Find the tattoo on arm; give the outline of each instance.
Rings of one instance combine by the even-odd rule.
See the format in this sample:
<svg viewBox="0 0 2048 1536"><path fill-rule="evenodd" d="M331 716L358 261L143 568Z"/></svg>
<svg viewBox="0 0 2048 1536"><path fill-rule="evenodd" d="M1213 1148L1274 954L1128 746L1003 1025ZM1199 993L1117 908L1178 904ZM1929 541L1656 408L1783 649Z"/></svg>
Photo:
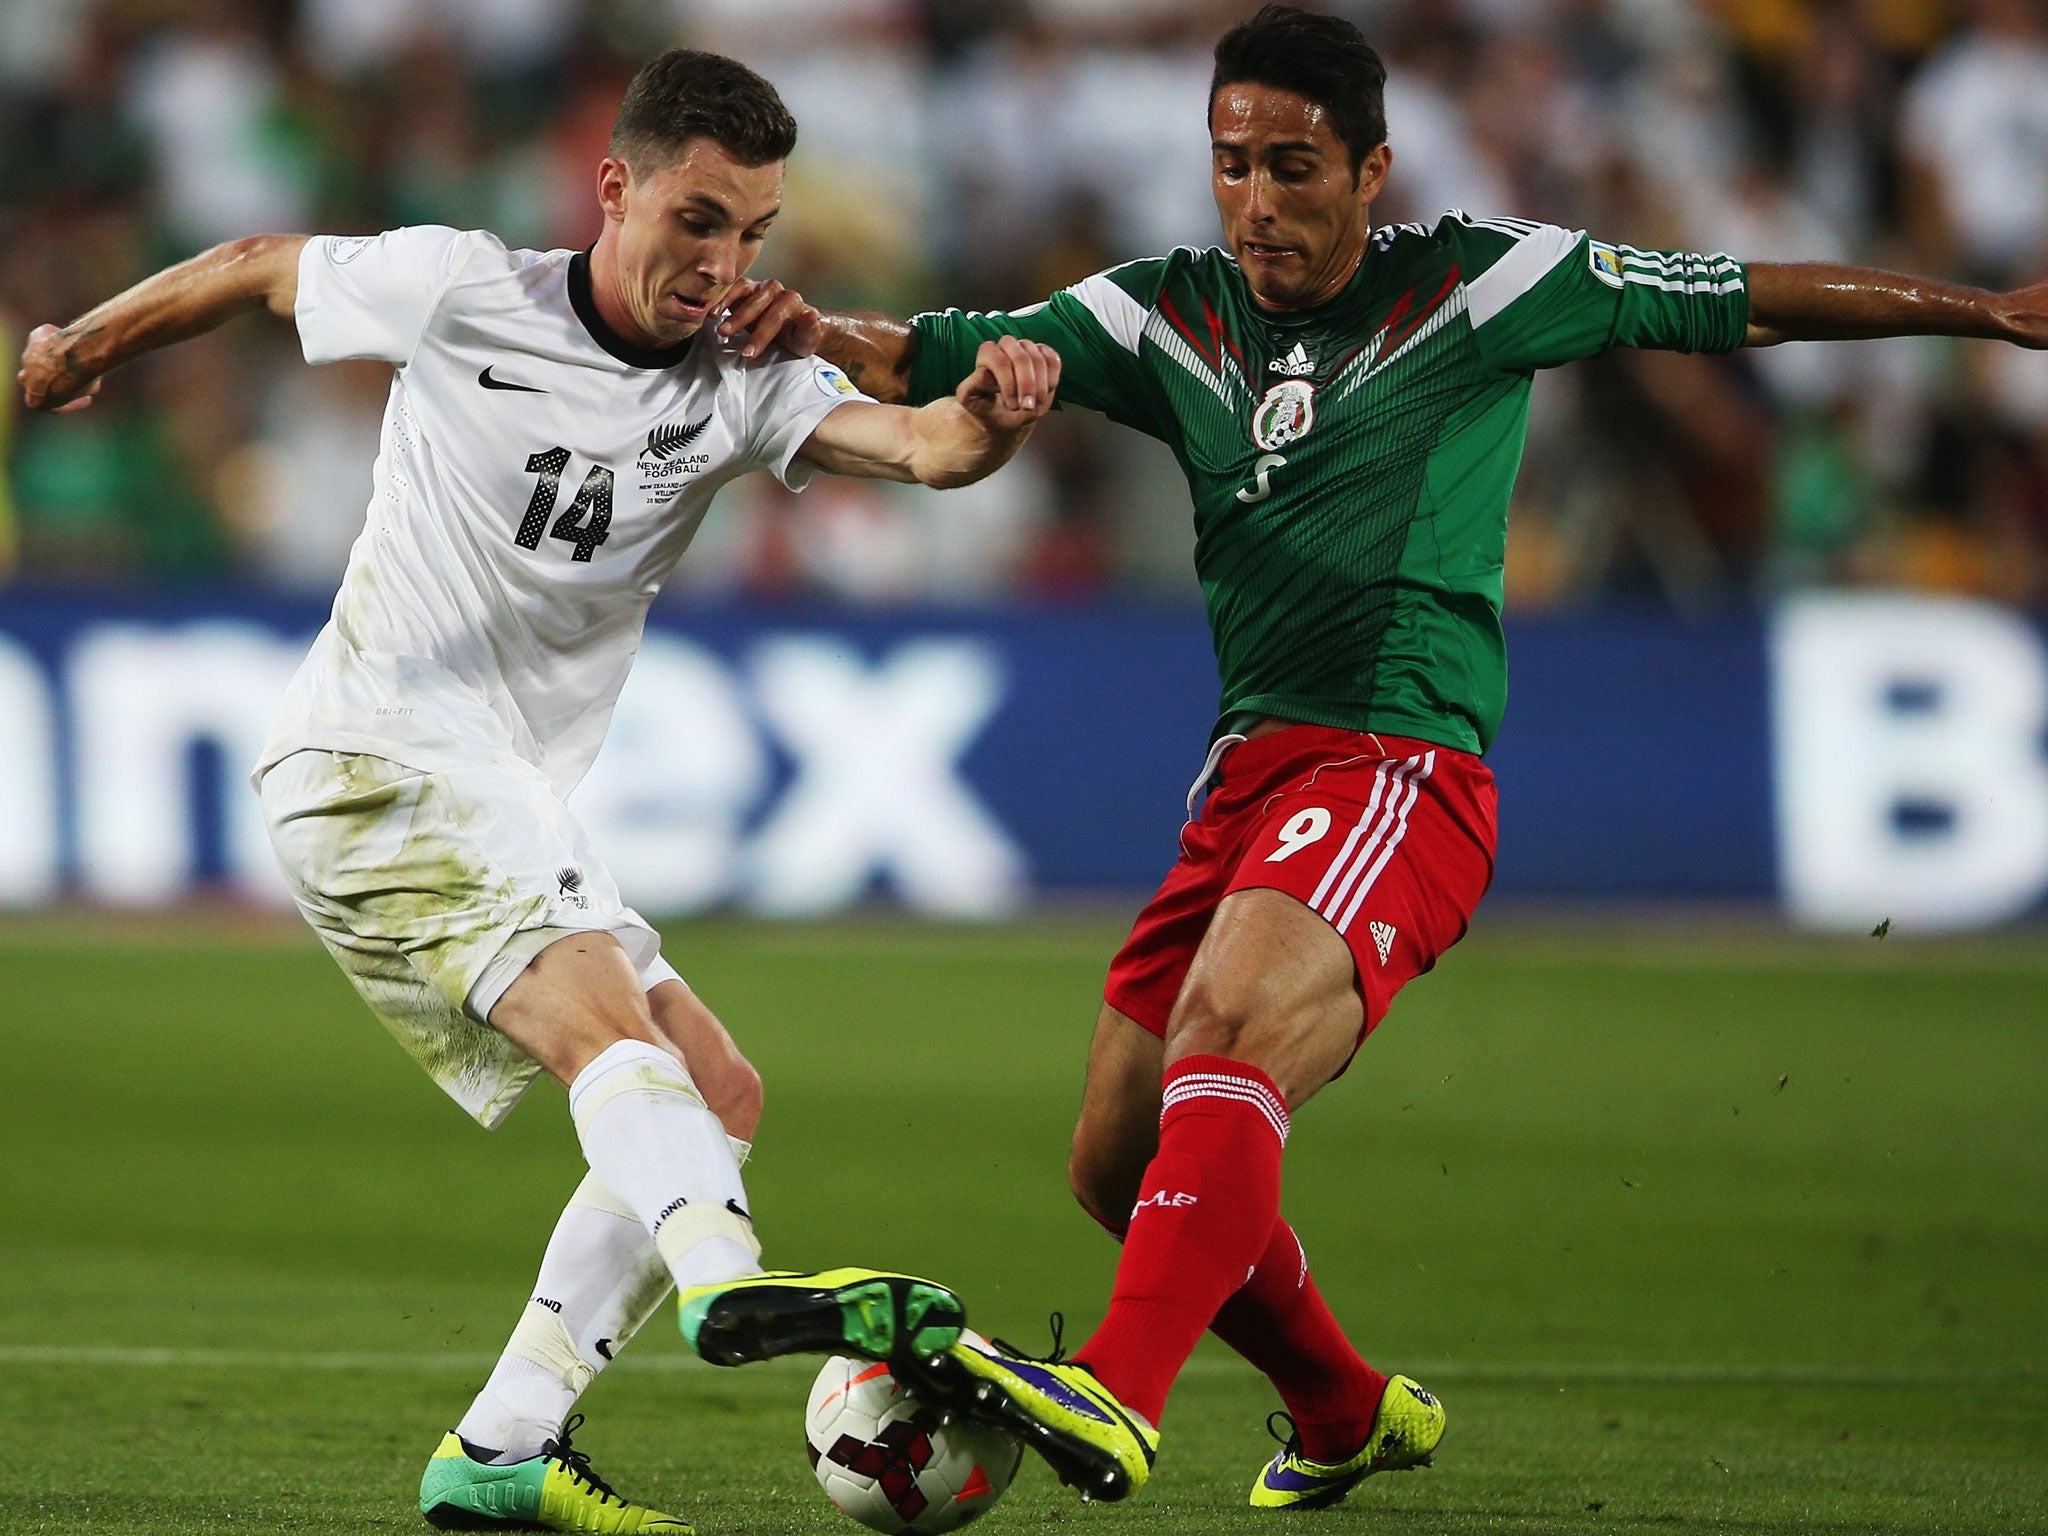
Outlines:
<svg viewBox="0 0 2048 1536"><path fill-rule="evenodd" d="M858 389L884 404L905 402L910 382L909 359L913 356L917 333L902 319L876 312L859 311L826 314L820 355L841 368Z"/></svg>
<svg viewBox="0 0 2048 1536"><path fill-rule="evenodd" d="M65 343L61 356L64 367L74 380L83 381L93 376L93 370L81 360L77 353L79 344L104 330L104 326L99 324L86 326L83 321L76 321L60 329L59 335Z"/></svg>

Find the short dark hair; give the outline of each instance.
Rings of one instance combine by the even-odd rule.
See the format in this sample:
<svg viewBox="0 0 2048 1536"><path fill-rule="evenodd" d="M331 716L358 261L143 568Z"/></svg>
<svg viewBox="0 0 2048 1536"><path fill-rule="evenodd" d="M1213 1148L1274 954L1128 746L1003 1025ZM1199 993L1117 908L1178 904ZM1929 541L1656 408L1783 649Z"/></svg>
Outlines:
<svg viewBox="0 0 2048 1536"><path fill-rule="evenodd" d="M1355 179L1371 151L1386 139L1384 96L1386 69L1382 58L1352 23L1340 17L1315 14L1286 5L1268 4L1226 33L1217 45L1209 98L1212 112L1217 93L1230 84L1248 82L1293 92L1326 110L1334 133L1349 151Z"/></svg>
<svg viewBox="0 0 2048 1536"><path fill-rule="evenodd" d="M719 54L675 48L651 60L636 73L625 94L610 138L610 152L640 174L671 162L694 139L707 137L744 166L759 166L787 158L796 144L796 123L770 83L745 65Z"/></svg>

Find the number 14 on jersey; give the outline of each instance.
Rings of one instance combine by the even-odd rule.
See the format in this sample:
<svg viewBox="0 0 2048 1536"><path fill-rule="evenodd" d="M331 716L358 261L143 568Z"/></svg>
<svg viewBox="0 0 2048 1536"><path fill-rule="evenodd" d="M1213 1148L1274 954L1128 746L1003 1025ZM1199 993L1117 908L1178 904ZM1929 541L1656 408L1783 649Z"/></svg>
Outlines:
<svg viewBox="0 0 2048 1536"><path fill-rule="evenodd" d="M608 541L612 512L613 471L601 466L592 466L571 504L547 531L549 536L573 544L572 561L588 563L595 549ZM520 547L536 550L559 491L562 472L572 456L566 448L556 447L529 455L525 471L539 477L514 540Z"/></svg>

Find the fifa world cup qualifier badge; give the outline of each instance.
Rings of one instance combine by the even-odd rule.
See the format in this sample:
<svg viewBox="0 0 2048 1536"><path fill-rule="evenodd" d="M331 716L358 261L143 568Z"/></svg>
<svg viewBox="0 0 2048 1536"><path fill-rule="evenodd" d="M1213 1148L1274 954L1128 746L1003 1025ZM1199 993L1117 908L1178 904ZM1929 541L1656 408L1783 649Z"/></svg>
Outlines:
<svg viewBox="0 0 2048 1536"><path fill-rule="evenodd" d="M1271 386L1252 415L1252 437L1262 450L1273 451L1306 435L1314 421L1314 386L1305 379L1289 378Z"/></svg>

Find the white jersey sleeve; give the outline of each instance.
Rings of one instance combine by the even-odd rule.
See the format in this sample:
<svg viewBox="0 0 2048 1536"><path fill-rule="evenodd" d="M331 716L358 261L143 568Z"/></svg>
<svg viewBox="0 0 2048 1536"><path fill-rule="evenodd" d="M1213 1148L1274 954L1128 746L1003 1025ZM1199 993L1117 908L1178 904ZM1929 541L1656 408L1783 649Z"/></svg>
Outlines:
<svg viewBox="0 0 2048 1536"><path fill-rule="evenodd" d="M306 362L316 364L355 359L375 359L402 366L410 362L444 293L480 245L498 243L488 234L439 226L414 226L373 236L314 236L300 253L295 318Z"/></svg>
<svg viewBox="0 0 2048 1536"><path fill-rule="evenodd" d="M791 359L772 353L745 366L743 375L746 405L745 417L752 430L747 456L793 490L802 490L815 468L797 454L826 415L847 401L870 401L839 368L818 358Z"/></svg>

